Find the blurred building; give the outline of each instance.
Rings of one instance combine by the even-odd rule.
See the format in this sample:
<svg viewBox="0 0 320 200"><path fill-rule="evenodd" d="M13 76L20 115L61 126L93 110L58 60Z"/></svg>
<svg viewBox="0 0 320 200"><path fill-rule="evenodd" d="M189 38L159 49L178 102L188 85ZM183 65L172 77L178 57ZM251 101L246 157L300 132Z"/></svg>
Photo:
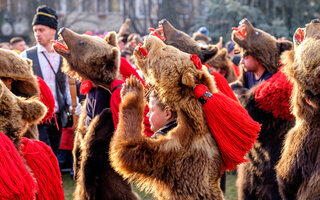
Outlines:
<svg viewBox="0 0 320 200"><path fill-rule="evenodd" d="M29 38L32 39L32 31L31 22L37 6L42 5L46 5L55 9L59 16L59 27L68 27L80 33L88 31L104 33L106 31L114 30L118 31L125 18L130 18L132 22L132 31L144 34L148 31L148 27L156 26L157 21L169 14L163 14L166 10L165 4L170 7L175 4L174 1L168 0L0 0L0 41L7 41L14 36L21 36L28 40ZM193 25L191 20L200 15L203 1L197 0L183 0L174 7L179 14L178 20L181 26L189 30Z"/></svg>

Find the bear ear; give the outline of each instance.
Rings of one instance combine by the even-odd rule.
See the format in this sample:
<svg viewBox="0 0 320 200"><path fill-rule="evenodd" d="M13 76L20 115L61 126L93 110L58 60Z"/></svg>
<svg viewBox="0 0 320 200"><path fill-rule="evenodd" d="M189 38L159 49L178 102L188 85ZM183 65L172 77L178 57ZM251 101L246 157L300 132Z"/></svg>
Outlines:
<svg viewBox="0 0 320 200"><path fill-rule="evenodd" d="M203 52L203 60L200 61L205 62L207 61L216 55L218 51L218 48L214 45L209 45L208 48L206 48Z"/></svg>
<svg viewBox="0 0 320 200"><path fill-rule="evenodd" d="M117 39L116 32L112 31L110 32L108 32L108 33L105 37L106 42L111 45L116 47L117 45Z"/></svg>
<svg viewBox="0 0 320 200"><path fill-rule="evenodd" d="M223 48L222 48L219 53L221 53L219 54L223 57L227 57L227 49Z"/></svg>
<svg viewBox="0 0 320 200"><path fill-rule="evenodd" d="M278 42L280 54L281 53L285 51L290 50L293 48L293 43L289 41L283 41L279 43Z"/></svg>
<svg viewBox="0 0 320 200"><path fill-rule="evenodd" d="M195 78L192 72L191 73L191 69L187 69L182 75L181 80L182 84L187 86L190 87L195 87Z"/></svg>
<svg viewBox="0 0 320 200"><path fill-rule="evenodd" d="M47 109L40 101L34 100L23 100L19 99L18 102L18 103L21 108L23 112L23 114L22 119L23 119L29 123L31 124L40 122L41 120L45 115L47 111Z"/></svg>

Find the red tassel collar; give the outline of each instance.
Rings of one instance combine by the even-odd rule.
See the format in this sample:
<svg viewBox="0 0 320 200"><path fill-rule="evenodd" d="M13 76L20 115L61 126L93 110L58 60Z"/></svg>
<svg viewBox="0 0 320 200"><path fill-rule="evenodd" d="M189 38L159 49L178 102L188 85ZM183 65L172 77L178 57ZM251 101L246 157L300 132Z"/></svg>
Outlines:
<svg viewBox="0 0 320 200"><path fill-rule="evenodd" d="M80 92L84 95L85 95L92 89L93 85L93 84L90 80L86 80L82 82L80 88Z"/></svg>

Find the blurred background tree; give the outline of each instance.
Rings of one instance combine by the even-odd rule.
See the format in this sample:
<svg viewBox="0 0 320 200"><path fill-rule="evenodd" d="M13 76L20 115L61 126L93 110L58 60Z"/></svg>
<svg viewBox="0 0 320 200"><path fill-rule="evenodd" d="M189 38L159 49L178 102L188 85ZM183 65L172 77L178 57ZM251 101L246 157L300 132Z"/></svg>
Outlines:
<svg viewBox="0 0 320 200"><path fill-rule="evenodd" d="M207 0L207 5L202 14L196 21L194 28L194 31L201 26L206 26L209 30L213 41L218 41L219 36L223 36L228 41L232 30L231 27L236 27L241 19L246 18L252 22L254 26L259 28L277 37L285 37L290 40L295 30L299 27L304 27L305 24L310 22L312 19L320 17L320 0L245 0Z"/></svg>

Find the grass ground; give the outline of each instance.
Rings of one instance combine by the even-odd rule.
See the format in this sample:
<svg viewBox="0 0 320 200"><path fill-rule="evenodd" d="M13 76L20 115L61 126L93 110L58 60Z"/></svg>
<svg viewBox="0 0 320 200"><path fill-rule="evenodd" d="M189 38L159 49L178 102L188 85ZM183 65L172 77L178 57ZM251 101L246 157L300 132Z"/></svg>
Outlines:
<svg viewBox="0 0 320 200"><path fill-rule="evenodd" d="M237 190L235 186L236 177L237 176L230 172L227 173L227 174L225 199L228 200L236 200L237 198ZM65 200L72 200L72 194L74 189L74 185L75 185L73 180L70 176L69 173L63 173L62 175L63 183L63 187L65 195ZM143 192L140 191L134 187L134 189L140 196L143 200L151 200L152 198L152 196Z"/></svg>

